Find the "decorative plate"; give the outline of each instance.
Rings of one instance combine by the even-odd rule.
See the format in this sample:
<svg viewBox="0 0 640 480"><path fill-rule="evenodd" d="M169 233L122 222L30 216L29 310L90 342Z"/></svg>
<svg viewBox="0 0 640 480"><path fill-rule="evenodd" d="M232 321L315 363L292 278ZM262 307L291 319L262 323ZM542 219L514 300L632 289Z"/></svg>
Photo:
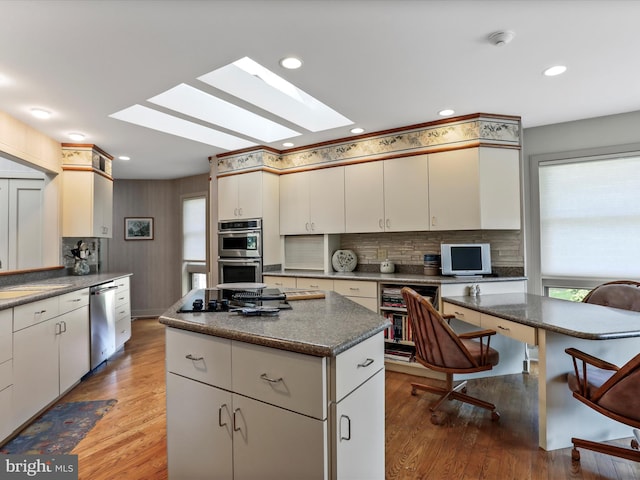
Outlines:
<svg viewBox="0 0 640 480"><path fill-rule="evenodd" d="M350 272L354 270L357 265L357 257L355 253L351 250L338 250L333 253L332 259L332 265L335 271L340 272Z"/></svg>

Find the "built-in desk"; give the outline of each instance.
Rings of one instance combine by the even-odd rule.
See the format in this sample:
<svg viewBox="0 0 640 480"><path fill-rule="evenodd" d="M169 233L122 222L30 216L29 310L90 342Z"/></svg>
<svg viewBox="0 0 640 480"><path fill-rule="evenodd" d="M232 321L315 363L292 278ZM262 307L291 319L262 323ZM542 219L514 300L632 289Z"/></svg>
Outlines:
<svg viewBox="0 0 640 480"><path fill-rule="evenodd" d="M589 304L572 302L529 294L497 294L474 297L443 297L443 312L453 313L461 320L485 328L492 328L502 335L524 342L537 344L539 352L538 416L539 420L539 446L547 451L569 447L573 436L601 441L631 436L630 428L597 413L573 398L566 382L566 374L573 370L571 358L563 351L568 347L574 347L618 365L624 364L640 351L640 313Z"/></svg>

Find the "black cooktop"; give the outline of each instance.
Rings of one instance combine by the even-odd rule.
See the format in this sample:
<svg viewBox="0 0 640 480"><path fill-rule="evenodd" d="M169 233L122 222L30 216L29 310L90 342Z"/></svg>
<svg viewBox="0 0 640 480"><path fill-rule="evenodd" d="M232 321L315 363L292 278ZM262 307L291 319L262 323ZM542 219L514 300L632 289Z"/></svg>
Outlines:
<svg viewBox="0 0 640 480"><path fill-rule="evenodd" d="M191 292L185 299L185 301L177 311L179 313L208 312L222 312L231 311L242 308L247 308L260 307L272 309L290 309L291 307L286 299L286 295L276 288L253 289L247 290L217 289L198 289Z"/></svg>

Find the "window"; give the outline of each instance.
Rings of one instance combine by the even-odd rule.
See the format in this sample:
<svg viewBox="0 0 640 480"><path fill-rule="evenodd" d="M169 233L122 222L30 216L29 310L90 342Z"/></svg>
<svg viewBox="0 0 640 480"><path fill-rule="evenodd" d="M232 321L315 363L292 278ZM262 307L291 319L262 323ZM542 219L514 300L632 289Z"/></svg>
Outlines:
<svg viewBox="0 0 640 480"><path fill-rule="evenodd" d="M207 263L206 265L207 251L207 215L206 196L193 197L183 198L182 210L183 228L183 294L194 288L206 288Z"/></svg>
<svg viewBox="0 0 640 480"><path fill-rule="evenodd" d="M614 155L557 161L541 162L539 168L540 218L540 254L541 276L545 285L545 278L591 279L604 279L637 278L640 271L640 249L638 241L640 237L640 205L638 194L640 190L640 154ZM578 282L573 282L569 287L584 287Z"/></svg>

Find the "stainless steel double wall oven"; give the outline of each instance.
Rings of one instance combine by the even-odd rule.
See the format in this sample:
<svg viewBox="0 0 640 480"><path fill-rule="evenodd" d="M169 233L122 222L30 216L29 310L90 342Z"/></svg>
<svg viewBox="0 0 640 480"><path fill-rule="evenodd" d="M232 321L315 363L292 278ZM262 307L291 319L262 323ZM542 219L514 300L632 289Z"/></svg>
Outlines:
<svg viewBox="0 0 640 480"><path fill-rule="evenodd" d="M219 283L227 283L248 282L253 283L262 281L262 219L247 219L245 220L238 220L220 221L218 225L218 251Z"/></svg>

